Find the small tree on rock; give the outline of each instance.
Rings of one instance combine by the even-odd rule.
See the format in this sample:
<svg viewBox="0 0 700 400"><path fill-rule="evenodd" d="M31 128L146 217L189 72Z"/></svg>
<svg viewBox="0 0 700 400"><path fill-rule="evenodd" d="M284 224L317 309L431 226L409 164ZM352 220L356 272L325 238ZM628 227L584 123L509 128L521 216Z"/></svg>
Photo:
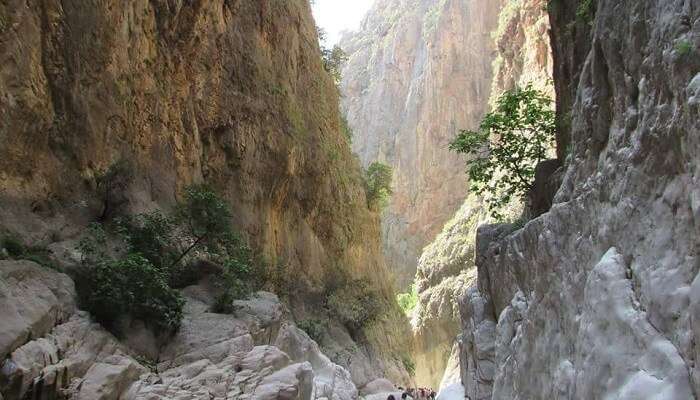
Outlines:
<svg viewBox="0 0 700 400"><path fill-rule="evenodd" d="M493 217L497 219L504 218L499 210L515 197L525 197L533 184L537 164L546 159L548 149L552 146L555 135L555 114L551 106L552 101L548 96L528 85L524 88L518 88L506 92L498 99L495 110L485 116L481 123L478 131L464 130L450 143L450 149L471 156L467 163L471 190L479 195L488 194L486 201Z"/></svg>
<svg viewBox="0 0 700 400"><path fill-rule="evenodd" d="M365 173L365 186L367 197L368 207L373 210L381 210L387 206L389 198L393 192L391 188L393 171L391 167L379 162L374 162L370 164Z"/></svg>

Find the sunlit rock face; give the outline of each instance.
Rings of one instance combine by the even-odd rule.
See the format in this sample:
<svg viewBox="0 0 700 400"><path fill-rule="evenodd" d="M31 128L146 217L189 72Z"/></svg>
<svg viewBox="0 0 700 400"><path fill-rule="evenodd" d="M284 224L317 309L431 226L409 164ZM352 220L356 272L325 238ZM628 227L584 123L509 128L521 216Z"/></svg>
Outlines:
<svg viewBox="0 0 700 400"><path fill-rule="evenodd" d="M419 298L411 320L414 336L416 364L416 378L419 384L436 388L440 387L443 380L447 384L459 382L459 370L453 368L447 372L448 361L455 346L455 339L460 330L460 313L458 300L468 289L476 284L476 269L474 263L474 239L477 227L485 216L477 198L473 195L446 225L435 241L426 247L420 259L415 283Z"/></svg>
<svg viewBox="0 0 700 400"><path fill-rule="evenodd" d="M458 356L456 337L460 332L460 300L476 287L475 248L476 228L488 220L488 213L481 205L481 199L473 195L466 198L462 206L445 225L442 232L424 249L420 258L416 278L419 300L412 322L414 333L418 380L434 387L446 387L460 380L459 368L450 367ZM496 47L490 98L491 105L506 90L531 83L537 88L553 96L554 89L551 82L552 60L548 35L549 21L545 8L546 2L542 0L516 0L505 3L499 13L497 25L491 36L495 39ZM502 212L510 217L517 218L522 206L515 202ZM474 308L470 305L461 311L469 316ZM474 346L481 344L472 337L464 337L463 340L474 342ZM478 332L486 332L483 325ZM481 358L486 352L479 350Z"/></svg>
<svg viewBox="0 0 700 400"><path fill-rule="evenodd" d="M408 323L396 310L390 278L383 259L378 218L367 209L360 168L340 130L337 88L322 66L315 25L308 0L175 1L153 0L50 1L27 3L13 0L0 3L0 233L13 232L33 245L76 239L88 223L99 218L102 206L97 183L98 175L122 159L130 163L134 179L119 195L124 211L137 212L158 208L169 210L187 185L206 181L229 202L235 224L268 266L278 269L294 295L289 297L293 311L313 316L323 309L317 305L331 269L342 268L355 278L367 277L387 308L389 318L372 327L364 350L376 349L366 380L373 380L387 373L398 380L403 369L393 354L403 350Z"/></svg>
<svg viewBox="0 0 700 400"><path fill-rule="evenodd" d="M700 371L697 362L700 333L698 298L699 281L697 256L700 213L698 188L700 147L699 128L700 58L696 55L700 40L700 9L683 0L655 0L628 3L611 0L595 1L588 18L577 1L550 1L555 53L555 84L561 105L572 99L572 107L559 110L560 118L569 117L571 134L565 178L551 210L512 234L491 226L479 230L477 250L478 292L464 299L465 308L480 309L464 316L465 336L481 340L464 341L462 362L467 392L472 398L517 399L553 398L568 399L694 399L700 392ZM574 63L580 49L587 49L582 63Z"/></svg>
<svg viewBox="0 0 700 400"><path fill-rule="evenodd" d="M407 287L413 279L422 248L433 239L463 202L467 188L462 157L448 150L448 144L460 129L475 128L483 114L487 111L495 52L491 33L496 27L501 1L471 0L378 0L369 13L360 30L345 37L340 43L349 56L342 83L342 107L354 132L353 148L365 166L376 159L394 167L394 194L382 220L385 252L401 287Z"/></svg>

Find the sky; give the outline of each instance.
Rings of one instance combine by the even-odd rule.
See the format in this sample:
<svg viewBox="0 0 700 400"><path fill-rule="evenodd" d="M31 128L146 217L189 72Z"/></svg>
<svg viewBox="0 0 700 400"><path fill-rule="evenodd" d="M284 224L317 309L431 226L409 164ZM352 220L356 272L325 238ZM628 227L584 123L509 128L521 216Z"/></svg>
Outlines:
<svg viewBox="0 0 700 400"><path fill-rule="evenodd" d="M375 0L315 0L313 11L317 25L325 30L327 34L326 46L330 47L334 45L339 41L341 32L345 30L354 30L358 29L364 16Z"/></svg>

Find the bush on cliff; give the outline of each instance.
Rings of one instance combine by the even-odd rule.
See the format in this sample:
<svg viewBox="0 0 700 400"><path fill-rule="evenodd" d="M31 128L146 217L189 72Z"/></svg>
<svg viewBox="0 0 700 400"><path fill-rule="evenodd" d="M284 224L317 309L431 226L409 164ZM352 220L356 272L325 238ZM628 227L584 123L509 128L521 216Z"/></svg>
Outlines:
<svg viewBox="0 0 700 400"><path fill-rule="evenodd" d="M388 205L389 198L393 192L391 188L392 182L392 176L393 172L391 167L379 162L374 162L370 164L365 172L365 188L368 206L371 210L380 211Z"/></svg>
<svg viewBox="0 0 700 400"><path fill-rule="evenodd" d="M464 130L450 143L450 149L468 155L468 174L472 191L480 195L487 194L486 200L493 218L502 219L499 210L516 197L524 198L533 185L536 164L547 158L547 150L552 147L555 134L555 114L551 106L552 102L547 95L529 85L524 88L519 88L506 92L498 99L495 110L487 114L482 121L478 131Z"/></svg>
<svg viewBox="0 0 700 400"><path fill-rule="evenodd" d="M356 335L365 327L376 320L380 314L383 307L378 293L372 289L371 283L366 279L351 279L345 284L339 287L330 294L327 299L327 305L332 315L336 316L352 334Z"/></svg>

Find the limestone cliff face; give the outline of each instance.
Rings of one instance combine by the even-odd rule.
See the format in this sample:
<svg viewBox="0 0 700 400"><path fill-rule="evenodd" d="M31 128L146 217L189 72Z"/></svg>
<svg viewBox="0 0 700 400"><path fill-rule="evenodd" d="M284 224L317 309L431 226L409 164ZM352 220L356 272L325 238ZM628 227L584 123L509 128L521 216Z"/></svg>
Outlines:
<svg viewBox="0 0 700 400"><path fill-rule="evenodd" d="M697 252L700 215L698 187L700 147L697 134L700 99L700 10L695 2L667 0L628 2L601 0L593 3L573 1L550 2L553 25L556 87L560 105L572 100L570 119L571 145L565 177L551 210L513 234L499 226L480 228L477 244L478 287L464 298L463 379L469 395L475 399L525 399L554 397L563 399L654 398L693 399L700 394L700 371L697 365L700 309ZM586 49L583 65L571 61L580 58L579 49Z"/></svg>
<svg viewBox="0 0 700 400"><path fill-rule="evenodd" d="M451 356L457 357L458 352L451 351L457 346L456 337L461 331L459 299L476 286L475 243L477 226L488 221L488 216L481 206L481 200L475 196L468 196L461 208L447 224L433 242L425 248L419 262L416 278L419 300L412 323L414 332L418 380L433 387L444 386L460 381L459 369L447 369ZM491 103L506 90L530 83L553 96L554 89L551 83L552 61L548 34L550 22L545 9L546 0L513 0L505 3L499 14L498 23L491 35L496 41L496 56L493 65L493 80L491 84ZM515 204L508 213L517 218L522 206ZM474 123L463 128L475 129L478 125Z"/></svg>
<svg viewBox="0 0 700 400"><path fill-rule="evenodd" d="M501 1L469 0L378 0L358 31L345 38L341 44L349 56L342 84L343 100L342 107L354 132L353 149L365 165L377 159L394 167L394 194L382 220L386 254L402 288L407 287L413 279L421 249L434 238L463 202L467 185L462 158L448 150L448 144L458 130L474 126L487 109L494 56L491 33L495 28Z"/></svg>
<svg viewBox="0 0 700 400"><path fill-rule="evenodd" d="M37 3L11 0L0 5L0 222L2 229L21 235L30 242L47 244L72 238L101 211L94 177L121 158L133 164L134 181L124 194L132 211L171 206L184 186L204 180L226 195L233 209L236 224L272 266L280 266L297 295L291 299L294 312L314 314L318 307L309 301L322 293L325 274L333 267L343 268L356 277L369 276L388 304L395 304L380 246L378 220L367 211L359 167L339 130L338 96L332 80L322 71L315 27L307 0L167 1L48 1ZM391 359L401 346L401 318L391 318L368 333L371 347L381 350L370 373L401 376Z"/></svg>
<svg viewBox="0 0 700 400"><path fill-rule="evenodd" d="M477 227L486 217L478 198L471 196L445 226L434 242L426 247L420 259L415 282L419 297L411 322L413 327L416 362L416 377L418 384L436 388L440 387L460 326L458 300L468 289L476 284L476 269L474 265L474 239ZM454 379L448 376L444 382L451 383Z"/></svg>
<svg viewBox="0 0 700 400"><path fill-rule="evenodd" d="M498 27L493 34L497 48L497 56L493 66L494 70L493 75L491 97L493 101L506 90L531 83L537 88L553 96L553 87L551 83L553 68L553 60L549 37L550 21L546 10L547 0L507 0L500 12Z"/></svg>

